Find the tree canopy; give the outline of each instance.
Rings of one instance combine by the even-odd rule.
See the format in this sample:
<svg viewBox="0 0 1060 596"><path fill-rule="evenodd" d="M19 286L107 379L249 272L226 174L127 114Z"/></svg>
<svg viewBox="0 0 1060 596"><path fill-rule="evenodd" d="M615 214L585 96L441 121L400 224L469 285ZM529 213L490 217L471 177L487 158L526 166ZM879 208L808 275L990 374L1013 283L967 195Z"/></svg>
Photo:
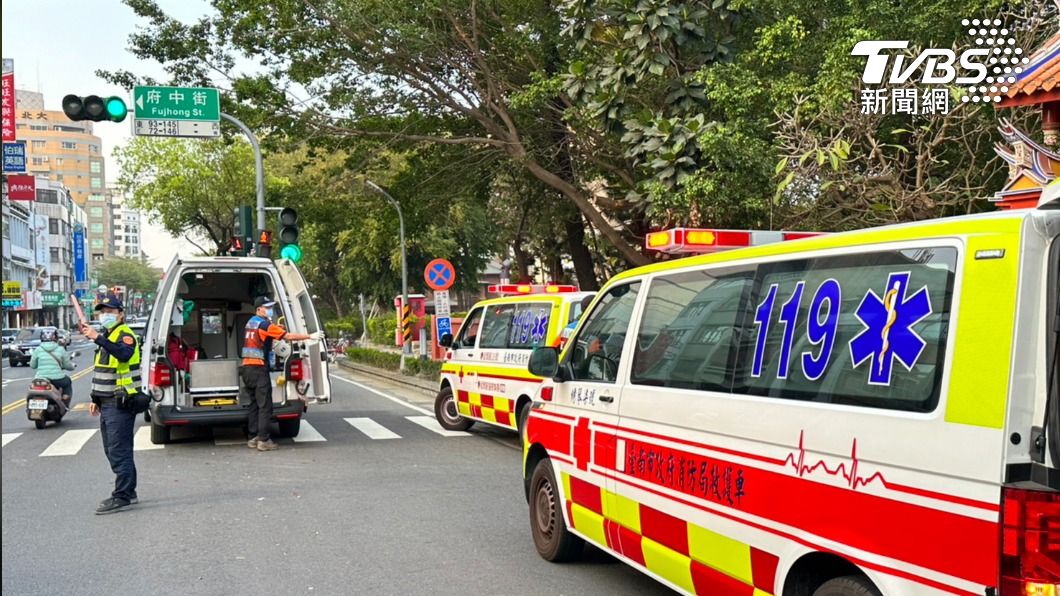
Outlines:
<svg viewBox="0 0 1060 596"><path fill-rule="evenodd" d="M159 276L158 272L145 263L139 260L119 257L112 257L95 266L94 273L99 283L109 287L116 286L125 286L129 291L154 291L158 284Z"/></svg>

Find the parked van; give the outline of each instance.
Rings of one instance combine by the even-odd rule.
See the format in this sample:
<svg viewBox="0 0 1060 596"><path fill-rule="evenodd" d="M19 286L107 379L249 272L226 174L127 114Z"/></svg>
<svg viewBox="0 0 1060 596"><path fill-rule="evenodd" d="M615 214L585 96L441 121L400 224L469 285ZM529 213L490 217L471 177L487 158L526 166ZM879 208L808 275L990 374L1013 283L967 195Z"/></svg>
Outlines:
<svg viewBox="0 0 1060 596"><path fill-rule="evenodd" d="M583 301L594 293L580 291L573 285L505 284L489 286L489 291L502 296L478 302L469 312L455 338L447 335L440 338L440 344L447 347L446 360L442 367L435 407L436 418L443 428L450 430L465 430L477 421L509 429L522 429L521 417L528 411L525 407L543 379L527 373L526 368L531 351L538 346L552 345L560 339L565 328L580 317Z"/></svg>
<svg viewBox="0 0 1060 596"><path fill-rule="evenodd" d="M144 338L142 353L148 369L147 384L153 399L149 412L152 443L167 443L173 426L246 425L249 402L241 400L241 353L245 326L254 313L254 299L263 295L276 299L277 322L293 333L312 333L321 329L306 282L296 266L288 260L271 261L265 258L220 256L174 259L160 284ZM301 419L311 401L329 403L331 391L324 343L309 340L275 344L269 367L274 371L274 417L279 427L279 436L292 437L298 435Z"/></svg>
<svg viewBox="0 0 1060 596"><path fill-rule="evenodd" d="M1060 201L1032 209L927 221L811 238L658 263L619 274L600 291L565 351L541 347L530 357L529 374L546 378L528 416L524 471L533 542L542 557L554 561L574 559L586 540L682 593L842 596L943 594L994 595L1055 594L1060 586L1060 302ZM702 243L715 242L722 234L704 230Z"/></svg>

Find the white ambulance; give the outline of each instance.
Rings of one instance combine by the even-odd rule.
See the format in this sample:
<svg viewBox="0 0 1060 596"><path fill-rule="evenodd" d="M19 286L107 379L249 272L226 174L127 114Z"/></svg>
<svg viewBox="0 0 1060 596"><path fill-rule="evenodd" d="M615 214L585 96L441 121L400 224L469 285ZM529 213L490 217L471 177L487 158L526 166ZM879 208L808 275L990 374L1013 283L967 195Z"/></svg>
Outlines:
<svg viewBox="0 0 1060 596"><path fill-rule="evenodd" d="M964 594L983 596L1052 595L1060 592L1060 241L1060 200L1032 209L928 221L763 245L659 263L619 274L601 290L565 351L538 348L528 364L530 373L546 378L528 416L524 466L532 539L542 557L554 561L573 559L586 540L682 593L811 596ZM648 245L667 249L753 243L753 234L710 229L649 236Z"/></svg>
<svg viewBox="0 0 1060 596"><path fill-rule="evenodd" d="M287 259L274 260L252 257L216 256L174 259L160 283L142 347L142 367L147 368L146 383L153 400L146 416L151 422L151 441L156 444L168 443L173 427L193 426L246 425L249 402L240 395L242 358L241 353L245 326L254 313L253 301L261 295L276 299L277 322L291 332L307 334L322 330L306 283L296 265ZM322 341L309 340L277 345L269 363L273 380L274 420L282 437L295 437L300 431L300 422L310 402L329 403L331 392L326 348Z"/></svg>
<svg viewBox="0 0 1060 596"><path fill-rule="evenodd" d="M537 391L542 379L527 372L526 368L531 352L536 347L558 345L562 340L565 329L578 321L584 303L595 294L588 292L579 292L576 286L555 284L504 284L489 286L488 291L500 297L479 301L469 312L455 338L447 335L440 338L440 344L448 348L442 368L435 410L437 421L447 430L465 430L477 421L509 429L521 429L530 399Z"/></svg>

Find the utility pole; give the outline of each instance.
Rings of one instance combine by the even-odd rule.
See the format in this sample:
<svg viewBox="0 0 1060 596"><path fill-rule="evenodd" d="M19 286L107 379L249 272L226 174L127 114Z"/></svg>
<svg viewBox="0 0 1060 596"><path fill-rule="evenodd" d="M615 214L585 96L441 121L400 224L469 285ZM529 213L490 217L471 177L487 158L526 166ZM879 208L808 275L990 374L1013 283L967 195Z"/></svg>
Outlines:
<svg viewBox="0 0 1060 596"><path fill-rule="evenodd" d="M405 370L405 362L407 357L411 356L411 332L408 328L408 319L406 313L411 312L408 295L408 279L405 236L403 217L400 205L392 196L370 180L365 180L366 184L386 198L396 208L399 218L399 227L402 276L402 298L401 327L403 342L400 365L400 370Z"/></svg>
<svg viewBox="0 0 1060 596"><path fill-rule="evenodd" d="M258 141L256 137L253 133L246 125L236 118L228 114L221 112L220 116L236 125L245 135L248 139L253 149L255 157L256 173L257 222L257 227L258 231L266 229L266 212L264 196L264 184L263 161L262 155ZM256 238L256 233L250 235Z"/></svg>

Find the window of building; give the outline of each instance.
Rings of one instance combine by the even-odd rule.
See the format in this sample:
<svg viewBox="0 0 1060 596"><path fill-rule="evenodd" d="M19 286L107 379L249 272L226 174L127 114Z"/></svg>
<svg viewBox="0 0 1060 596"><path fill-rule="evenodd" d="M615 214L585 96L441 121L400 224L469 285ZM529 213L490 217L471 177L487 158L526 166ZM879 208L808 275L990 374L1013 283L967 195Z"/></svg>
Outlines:
<svg viewBox="0 0 1060 596"><path fill-rule="evenodd" d="M97 154L99 153L99 146L95 144L88 144L90 153Z"/></svg>
<svg viewBox="0 0 1060 596"><path fill-rule="evenodd" d="M89 201L96 201L101 202L105 200L104 196L99 194L90 194L88 198Z"/></svg>
<svg viewBox="0 0 1060 596"><path fill-rule="evenodd" d="M31 160L31 165L38 166L43 166L44 162L44 159L40 157L32 157Z"/></svg>
<svg viewBox="0 0 1060 596"><path fill-rule="evenodd" d="M55 161L56 166L60 167L63 166L64 162L64 159L60 157L61 158L56 158Z"/></svg>
<svg viewBox="0 0 1060 596"><path fill-rule="evenodd" d="M61 173L57 173L53 176L55 176L55 181L59 182L63 182L64 180L64 175Z"/></svg>
<svg viewBox="0 0 1060 596"><path fill-rule="evenodd" d="M89 216L98 218L103 217L103 207L89 207Z"/></svg>
<svg viewBox="0 0 1060 596"><path fill-rule="evenodd" d="M45 124L30 124L29 126L30 130L44 131L48 131L48 126Z"/></svg>
<svg viewBox="0 0 1060 596"><path fill-rule="evenodd" d="M102 188L102 182L101 178L97 177L92 177L91 180L91 188L94 189L98 189Z"/></svg>
<svg viewBox="0 0 1060 596"><path fill-rule="evenodd" d="M59 220L55 218L49 218L49 233L51 234L58 235L60 232Z"/></svg>
<svg viewBox="0 0 1060 596"><path fill-rule="evenodd" d="M104 245L103 240L99 238L93 238L91 241L91 247L97 249L102 249ZM98 256L102 259L102 254ZM94 254L94 259L96 256Z"/></svg>
<svg viewBox="0 0 1060 596"><path fill-rule="evenodd" d="M38 189L36 192L36 199L38 203L54 204L58 204L59 202L58 192L50 189Z"/></svg>
<svg viewBox="0 0 1060 596"><path fill-rule="evenodd" d="M102 168L102 163L98 161L91 161L90 164L90 172L96 174L100 173Z"/></svg>
<svg viewBox="0 0 1060 596"><path fill-rule="evenodd" d="M62 284L62 277L52 275L54 276L50 276L51 291L63 291Z"/></svg>
<svg viewBox="0 0 1060 596"><path fill-rule="evenodd" d="M103 234L103 223L90 223L90 232L96 234Z"/></svg>
<svg viewBox="0 0 1060 596"><path fill-rule="evenodd" d="M75 142L67 141L63 141L62 144L62 148L65 149L76 149L77 147L77 143Z"/></svg>
<svg viewBox="0 0 1060 596"><path fill-rule="evenodd" d="M34 150L40 150L45 149L46 141L42 140L31 140L31 148Z"/></svg>
<svg viewBox="0 0 1060 596"><path fill-rule="evenodd" d="M59 250L56 246L49 249L50 255L50 263L58 263L60 257Z"/></svg>

